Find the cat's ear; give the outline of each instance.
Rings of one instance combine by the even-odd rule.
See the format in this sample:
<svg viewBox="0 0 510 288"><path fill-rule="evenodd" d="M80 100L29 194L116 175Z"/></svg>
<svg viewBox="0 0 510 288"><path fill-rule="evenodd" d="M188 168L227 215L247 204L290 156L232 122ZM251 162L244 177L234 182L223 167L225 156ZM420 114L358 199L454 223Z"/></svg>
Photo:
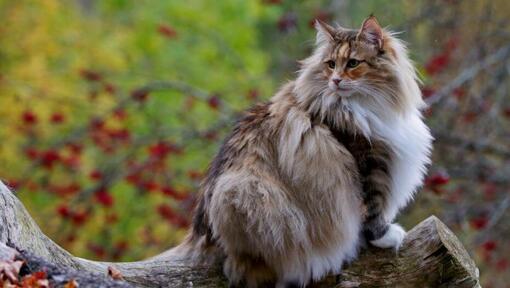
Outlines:
<svg viewBox="0 0 510 288"><path fill-rule="evenodd" d="M320 45L326 43L330 43L334 42L334 38L337 32L335 28L322 21L318 19L316 19L314 25L317 31L316 41L317 45Z"/></svg>
<svg viewBox="0 0 510 288"><path fill-rule="evenodd" d="M383 45L383 32L375 16L371 15L366 19L364 20L359 32L357 36L358 39L363 39L377 46L378 49L382 49Z"/></svg>

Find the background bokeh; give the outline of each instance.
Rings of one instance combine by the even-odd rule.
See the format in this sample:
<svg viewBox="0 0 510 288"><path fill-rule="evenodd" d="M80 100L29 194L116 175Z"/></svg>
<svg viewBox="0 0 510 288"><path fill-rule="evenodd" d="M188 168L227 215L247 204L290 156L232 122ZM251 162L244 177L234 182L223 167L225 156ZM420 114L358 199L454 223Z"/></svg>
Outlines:
<svg viewBox="0 0 510 288"><path fill-rule="evenodd" d="M430 107L425 114L436 138L433 163L425 187L399 219L408 229L432 213L442 219L464 243L480 268L483 287L510 287L510 220L509 216L510 134L510 2L503 0L424 0L416 1L350 0L225 0L221 1L89 0L62 1L50 0L0 0L0 178L13 188L44 231L55 241L78 256L96 259L126 261L151 256L178 243L189 225L198 184L222 139L232 126L238 112L259 101L268 100L282 82L294 78L298 60L307 56L313 47L314 31L311 24L315 18L356 28L367 15L374 12L382 25L401 32L400 37L408 42L412 57L423 79L423 92Z"/></svg>

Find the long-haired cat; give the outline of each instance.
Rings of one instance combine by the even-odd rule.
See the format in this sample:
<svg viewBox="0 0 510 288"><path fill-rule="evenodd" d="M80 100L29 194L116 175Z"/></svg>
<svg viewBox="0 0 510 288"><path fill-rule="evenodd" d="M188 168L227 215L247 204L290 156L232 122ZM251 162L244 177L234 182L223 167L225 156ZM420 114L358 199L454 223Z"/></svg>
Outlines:
<svg viewBox="0 0 510 288"><path fill-rule="evenodd" d="M268 102L248 110L225 141L211 165L201 188L201 197L195 213L194 226L187 243L175 250L184 251L186 247L194 247L194 252L205 247L215 247L224 256L224 272L231 283L255 287L266 284L284 287L288 284L304 286L311 281L318 280L330 273L339 273L344 263L355 258L361 243L365 241L382 248L398 248L406 233L399 225L392 223L399 210L407 204L422 183L431 148L432 137L422 119L420 109L424 107L415 71L407 55L405 47L393 34L381 28L373 15L363 22L361 29L353 30L330 26L321 22L316 23L317 34L316 49L310 57L301 62L302 67L296 80L288 83Z"/></svg>

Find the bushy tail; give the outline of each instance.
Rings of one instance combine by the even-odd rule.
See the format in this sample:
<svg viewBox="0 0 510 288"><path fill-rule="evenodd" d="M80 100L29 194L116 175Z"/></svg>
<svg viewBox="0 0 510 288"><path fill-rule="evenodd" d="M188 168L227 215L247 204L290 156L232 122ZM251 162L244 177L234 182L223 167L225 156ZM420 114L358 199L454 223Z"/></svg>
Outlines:
<svg viewBox="0 0 510 288"><path fill-rule="evenodd" d="M182 243L162 253L148 259L149 260L169 260L167 259L199 262L203 264L214 262L222 257L219 249L215 245L207 244L206 241L205 236L194 237L190 232L185 238Z"/></svg>

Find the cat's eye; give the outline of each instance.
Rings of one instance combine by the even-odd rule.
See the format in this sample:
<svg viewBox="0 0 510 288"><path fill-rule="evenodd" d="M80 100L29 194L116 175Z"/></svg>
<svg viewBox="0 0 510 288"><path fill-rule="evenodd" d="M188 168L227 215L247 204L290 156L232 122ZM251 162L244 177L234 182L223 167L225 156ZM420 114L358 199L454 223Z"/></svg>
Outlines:
<svg viewBox="0 0 510 288"><path fill-rule="evenodd" d="M362 62L356 59L350 58L352 59L349 59L346 66L349 68L354 68L358 66L358 65Z"/></svg>
<svg viewBox="0 0 510 288"><path fill-rule="evenodd" d="M331 60L327 61L326 64L327 64L329 68L334 69L336 65L335 61Z"/></svg>

